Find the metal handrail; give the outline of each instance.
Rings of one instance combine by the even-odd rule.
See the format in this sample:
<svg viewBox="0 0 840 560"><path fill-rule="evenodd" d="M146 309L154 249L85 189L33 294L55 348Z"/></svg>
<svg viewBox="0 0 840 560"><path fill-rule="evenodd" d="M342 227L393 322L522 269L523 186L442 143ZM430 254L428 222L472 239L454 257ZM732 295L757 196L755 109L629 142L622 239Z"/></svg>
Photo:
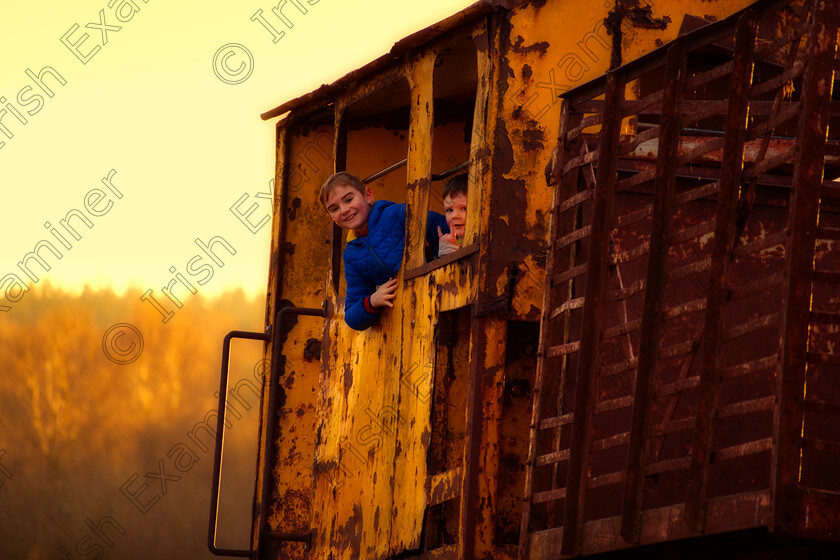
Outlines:
<svg viewBox="0 0 840 560"><path fill-rule="evenodd" d="M407 164L407 158L406 158L383 169L370 175L362 180L362 184L367 184L402 167Z"/></svg>
<svg viewBox="0 0 840 560"><path fill-rule="evenodd" d="M407 164L407 159L403 159L398 162L391 165L362 179L362 184L367 184L404 166ZM432 181L440 181L463 170L468 168L470 162L468 160L458 164L453 167L438 174L434 174L430 177Z"/></svg>
<svg viewBox="0 0 840 560"><path fill-rule="evenodd" d="M269 480L274 462L274 442L277 411L276 396L276 387L279 381L281 334L287 318L299 316L326 316L325 308L308 308L286 307L277 312L273 334L270 326L265 333L241 331L232 331L226 335L223 342L218 411L211 493L211 504L207 545L211 553L217 556L240 557L252 557L257 551L249 549L223 549L216 546L221 471L229 362L230 356L230 342L235 338L267 342L273 338L272 355L272 364L268 391L269 406L266 425L267 430L265 459L263 469L261 504L258 523L260 540L304 542L308 547L311 543L311 531L293 533L265 530L267 519L267 505L271 496Z"/></svg>
<svg viewBox="0 0 840 560"><path fill-rule="evenodd" d="M216 537L218 521L218 507L219 499L222 456L224 437L224 426L226 409L227 387L230 352L230 343L234 338L252 340L260 340L267 343L271 338L268 332L264 333L241 331L231 331L225 337L223 342L217 422L214 453L213 478L211 489L211 503L207 545L211 553L218 556L241 557L251 557L252 550L241 549L224 549L216 547Z"/></svg>

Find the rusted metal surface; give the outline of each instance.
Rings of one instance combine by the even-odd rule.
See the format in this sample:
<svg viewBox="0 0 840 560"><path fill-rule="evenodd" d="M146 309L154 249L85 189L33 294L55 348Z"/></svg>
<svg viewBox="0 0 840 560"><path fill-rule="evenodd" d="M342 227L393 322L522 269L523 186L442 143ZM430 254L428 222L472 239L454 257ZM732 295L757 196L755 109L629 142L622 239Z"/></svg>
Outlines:
<svg viewBox="0 0 840 560"><path fill-rule="evenodd" d="M746 131L750 90L752 85L754 48L756 33L757 14L752 9L740 16L735 34L735 53L730 81L727 123L724 135L724 154L721 164L721 176L715 225L714 240L703 331L699 395L696 418L691 448L691 463L686 499L686 521L692 530L702 532L705 524L703 508L707 495L707 482L713 443L707 434L714 433L718 406L718 374L721 364L721 354L724 307L727 295L728 268L735 242L737 203L743 167L743 147Z"/></svg>
<svg viewBox="0 0 840 560"><path fill-rule="evenodd" d="M612 220L616 174L615 163L619 139L621 116L619 108L624 95L625 82L623 76L612 73L608 75L605 93L606 106L599 146L599 166L596 179L592 215L592 230L590 239L586 289L584 295L585 306L580 341L579 366L575 390L575 407L565 511L563 542L563 553L571 555L580 555L579 527L583 517L588 474L587 464L593 438L591 428L592 412L598 393L595 377L599 362L597 353L602 325L601 304L606 285L610 239L609 225Z"/></svg>
<svg viewBox="0 0 840 560"><path fill-rule="evenodd" d="M530 2L485 1L398 43L389 55L262 116L292 112L278 125L278 155L267 324L283 306L327 307L323 329L302 321L285 330L265 356L279 366L274 401L264 388L257 501L254 541L262 558L553 558L602 552L705 534L764 527L798 536L839 538L834 492L840 491L840 476L824 473L819 464L840 465L840 391L837 387L840 190L829 179L840 175L836 105L826 95L815 105L806 83L832 84L831 17L823 17L822 56L801 35L811 29L810 2L758 1L759 25L741 24L758 39L733 42L738 13L750 0L661 0L648 7L632 0L603 4L541 0ZM317 198L317 188L334 169L369 177L376 198L408 203L405 253L395 305L368 331L352 332L343 322L342 230L332 227ZM426 208L440 210L441 174L468 160L468 225L461 251L426 263L421 239ZM805 153L800 129L813 112L829 130L829 142ZM679 38L666 74L661 46L676 37L686 11L711 22ZM790 321L808 323L786 355L778 347ZM798 227L792 218L801 188L816 194ZM299 534L311 526L312 544L272 542L271 536ZM631 62L573 91L569 89L606 72L613 54ZM817 271L801 272L808 258L788 234L803 237ZM802 77L813 56L821 56L818 73ZM793 436L785 460L775 440ZM790 373L775 375L782 356L789 356ZM788 295L797 277L796 306ZM406 166L376 174L403 159ZM795 487L788 504L779 495ZM577 21L581 34L565 32ZM312 354L320 338L320 363Z"/></svg>
<svg viewBox="0 0 840 560"><path fill-rule="evenodd" d="M812 533L814 528L838 537L840 530L830 522L839 520L837 495L822 497L827 508L816 515L824 519L809 528L809 518L801 519L803 489L799 483L802 469L803 405L808 367L809 331L813 322L813 280L818 218L820 209L819 188L823 181L823 162L828 125L828 111L837 59L838 11L834 2L818 1L814 3L814 22L808 36L809 61L802 83L803 108L798 130L800 148L794 170L791 210L791 235L788 252L785 322L785 336L781 357L781 369L777 385L780 400L777 423L778 455L772 481L776 498L773 525L779 532ZM838 455L836 451L820 459L825 460L832 456L835 466Z"/></svg>
<svg viewBox="0 0 840 560"><path fill-rule="evenodd" d="M556 182L546 294L527 479L528 503L523 516L520 558L556 558L558 543L563 542L563 554L588 554L692 536L759 527L808 538L837 539L840 525L833 493L840 481L829 473L840 466L840 446L836 442L838 384L831 376L840 362L833 354L837 338L837 263L835 187L821 175L839 176L829 121L839 118L827 92L834 79L837 31L815 30L812 3L757 2L754 16L740 14L690 33L669 48L671 63L657 50L565 95L567 106L552 179ZM612 165L616 170L612 218L597 211L598 196L592 197L592 167L599 176ZM822 57L821 104L815 104L802 73L813 57ZM606 280L592 288L599 240L606 227L610 234ZM630 100L598 99L617 74L634 84ZM599 127L603 135L617 115L626 119L616 148L592 140ZM802 242L790 237L797 195L811 201L801 229ZM795 344L786 386L776 373L782 342ZM801 139L807 122L816 132L805 157ZM795 314L780 313L779 301L792 306L792 293L801 298ZM682 84L667 67L687 63L687 75ZM808 161L809 178L796 180L799 157ZM783 433L775 422L788 427L788 448L776 444ZM824 39L821 49L803 35L808 30ZM785 487L775 472L777 463L788 472ZM787 338L793 323L801 330L795 342ZM661 184L664 177L676 187L673 195ZM788 517L784 529L778 519L782 510ZM817 469L818 459L834 466Z"/></svg>
<svg viewBox="0 0 840 560"><path fill-rule="evenodd" d="M624 540L638 542L641 529L640 516L645 482L644 471L647 459L651 406L657 379L656 371L663 325L663 297L666 279L666 262L669 245L669 218L673 209L681 117L680 107L686 70L685 47L679 43L669 48L665 64L665 86L662 104L663 108L659 143L661 158L657 161L654 185L653 217L650 236L650 254L645 285L645 295L640 329L641 331L633 403L633 417L630 433L628 464L625 476L624 503L622 510L621 533Z"/></svg>

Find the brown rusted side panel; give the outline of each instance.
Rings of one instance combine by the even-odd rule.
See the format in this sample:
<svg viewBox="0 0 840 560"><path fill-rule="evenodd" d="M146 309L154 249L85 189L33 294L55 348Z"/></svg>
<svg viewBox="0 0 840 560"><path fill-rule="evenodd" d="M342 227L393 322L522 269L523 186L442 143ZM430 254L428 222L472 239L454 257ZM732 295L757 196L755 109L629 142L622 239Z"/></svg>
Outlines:
<svg viewBox="0 0 840 560"><path fill-rule="evenodd" d="M641 529L641 508L643 497L648 448L647 442L650 436L650 419L663 326L663 312L666 277L666 263L669 244L669 226L676 186L676 173L681 117L680 106L686 70L686 50L683 44L674 44L669 48L665 64L665 87L663 93L661 131L659 139L659 158L656 164L652 223L650 237L650 254L646 279L633 407L633 417L630 433L629 451L621 526L622 537L629 542L638 542Z"/></svg>
<svg viewBox="0 0 840 560"><path fill-rule="evenodd" d="M554 209L527 480L528 502L523 515L520 557L547 558L612 551L650 543L757 528L795 536L801 552L810 548L810 539L837 540L840 529L836 499L840 478L830 473L840 466L838 344L838 190L828 179L840 176L834 152L840 148L831 126L840 119L828 92L835 80L837 29L822 2L767 1L682 37L666 49L641 57L563 96L567 106L556 159ZM746 545L781 558L787 552L766 534L764 544ZM622 119L621 135L613 146L598 138ZM598 190L602 175L614 181L606 201ZM614 90L617 76L630 84L621 96ZM747 544L746 532L731 538Z"/></svg>
<svg viewBox="0 0 840 560"><path fill-rule="evenodd" d="M808 367L809 333L815 320L812 308L816 240L820 205L819 194L822 183L830 102L836 64L839 11L836 2L820 0L814 2L814 22L808 36L808 62L802 85L802 116L799 121L798 134L799 149L793 171L793 184L785 314L785 336L782 347L781 372L777 383L779 414L777 464L775 471L773 529L784 533L840 536L840 513L836 510L840 503L835 495L813 493L807 505L803 503L805 489L801 483L803 435L804 412L803 399L806 395L806 376ZM815 523L809 521L812 509L819 520ZM836 450L832 462L837 466ZM838 348L830 353L836 355Z"/></svg>
<svg viewBox="0 0 840 560"><path fill-rule="evenodd" d="M714 248L712 253L701 358L699 397L691 449L691 463L686 499L686 521L692 531L702 532L705 524L703 511L707 493L710 457L713 443L706 435L713 433L718 405L719 370L722 364L721 350L725 300L727 296L727 274L735 243L737 204L743 167L743 156L750 92L752 84L754 48L755 43L757 16L751 9L740 16L735 34L733 66L730 81L727 122L724 134L724 154L721 163L721 176L714 235Z"/></svg>
<svg viewBox="0 0 840 560"><path fill-rule="evenodd" d="M579 526L583 519L588 474L589 453L592 439L591 426L593 409L598 393L596 375L600 364L597 355L602 325L601 304L605 290L610 242L609 225L612 219L616 173L616 164L621 118L620 108L625 88L624 77L611 72L608 76L605 94L606 110L604 114L599 144L599 165L595 187L589 255L583 324L580 341L580 353L575 394L575 407L569 468L569 481L567 487L563 541L563 553L571 555L580 554Z"/></svg>

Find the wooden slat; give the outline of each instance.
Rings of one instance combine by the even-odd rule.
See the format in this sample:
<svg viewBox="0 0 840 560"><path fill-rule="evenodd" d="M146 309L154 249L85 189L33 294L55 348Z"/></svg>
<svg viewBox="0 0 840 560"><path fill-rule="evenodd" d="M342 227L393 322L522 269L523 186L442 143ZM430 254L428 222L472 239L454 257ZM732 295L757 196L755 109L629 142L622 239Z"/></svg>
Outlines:
<svg viewBox="0 0 840 560"><path fill-rule="evenodd" d="M737 257L742 257L753 253L757 253L767 249L785 245L788 237L788 231L784 230L773 234L771 234L750 243L736 247L732 253Z"/></svg>
<svg viewBox="0 0 840 560"><path fill-rule="evenodd" d="M740 285L729 289L729 296L730 300L738 300L743 298L779 285L784 281L784 273L780 271L770 275L762 277L755 281Z"/></svg>
<svg viewBox="0 0 840 560"><path fill-rule="evenodd" d="M714 221L709 221L677 231L672 234L670 240L672 244L679 244L710 233L714 232Z"/></svg>
<svg viewBox="0 0 840 560"><path fill-rule="evenodd" d="M649 204L638 210L616 217L614 224L615 227L624 227L638 223L650 216L653 212L653 204Z"/></svg>
<svg viewBox="0 0 840 560"><path fill-rule="evenodd" d="M637 293L645 289L645 279L639 279L632 284L624 288L607 291L605 295L605 301L619 301L630 298Z"/></svg>
<svg viewBox="0 0 840 560"><path fill-rule="evenodd" d="M754 454L769 451L773 448L773 438L766 438L764 439L750 442L725 448L715 452L714 455L715 462L723 461Z"/></svg>
<svg viewBox="0 0 840 560"><path fill-rule="evenodd" d="M539 420L538 430L542 430L560 427L567 424L571 423L573 419L573 413L569 413L557 416Z"/></svg>
<svg viewBox="0 0 840 560"><path fill-rule="evenodd" d="M648 465L646 469L646 474L651 475L688 469L690 465L690 457L681 457L662 461Z"/></svg>
<svg viewBox="0 0 840 560"><path fill-rule="evenodd" d="M703 311L707 307L707 302L705 298L687 302L664 309L662 312L665 318L672 319L688 313Z"/></svg>
<svg viewBox="0 0 840 560"><path fill-rule="evenodd" d="M774 129L785 123L798 115L802 109L799 101L785 103L784 109L781 108L781 102L779 112L770 116L771 117L758 125L750 127L747 136L747 140L753 140L767 134L772 134ZM776 94L784 96L784 90L779 90ZM781 140L774 143L778 146ZM751 109L755 102L751 101ZM764 159L763 157L755 161L760 161ZM787 150L789 156L791 150Z"/></svg>
<svg viewBox="0 0 840 560"><path fill-rule="evenodd" d="M655 176L655 169L651 169L647 170L643 170L637 173L619 181L616 184L616 191L619 192L627 191L637 186L653 180Z"/></svg>
<svg viewBox="0 0 840 560"><path fill-rule="evenodd" d="M683 419L671 421L665 424L658 424L651 427L651 435L658 437L668 434L688 430L693 428L695 420L694 417L689 417Z"/></svg>
<svg viewBox="0 0 840 560"><path fill-rule="evenodd" d="M649 242L644 242L633 249L620 253L614 254L609 257L609 264L614 266L617 265L630 263L647 254L649 249Z"/></svg>
<svg viewBox="0 0 840 560"><path fill-rule="evenodd" d="M637 356L632 358L629 358L620 362L606 365L603 365L599 373L601 377L606 377L614 375L633 369L637 366L638 360Z"/></svg>
<svg viewBox="0 0 840 560"><path fill-rule="evenodd" d="M783 153L766 158L743 171L742 181L749 181L768 171L792 161L797 153L797 147L794 145Z"/></svg>
<svg viewBox="0 0 840 560"><path fill-rule="evenodd" d="M551 501L555 501L566 497L566 488L557 489L541 492L535 493L532 497L531 502L535 504L540 503Z"/></svg>
<svg viewBox="0 0 840 560"><path fill-rule="evenodd" d="M625 471L619 471L617 472L590 477L587 482L587 489L592 489L616 484L624 482L626 477Z"/></svg>
<svg viewBox="0 0 840 560"><path fill-rule="evenodd" d="M632 406L634 398L631 394L621 397L598 402L595 408L595 413L599 414Z"/></svg>
<svg viewBox="0 0 840 560"><path fill-rule="evenodd" d="M552 277L552 284L558 284L580 276L586 273L588 268L588 263L583 264L579 265L572 268L559 273Z"/></svg>
<svg viewBox="0 0 840 560"><path fill-rule="evenodd" d="M572 353L580 350L580 342L576 341L548 348L546 353L546 357L552 358Z"/></svg>
<svg viewBox="0 0 840 560"><path fill-rule="evenodd" d="M695 147L679 157L677 161L679 166L682 166L699 159L706 154L724 149L725 145L725 137L716 137L701 140Z"/></svg>
<svg viewBox="0 0 840 560"><path fill-rule="evenodd" d="M772 367L776 365L779 358L777 354L770 356L758 359L752 361L721 369L720 374L722 379L730 379L746 375Z"/></svg>
<svg viewBox="0 0 840 560"><path fill-rule="evenodd" d="M706 259L694 262L674 270L668 272L666 276L669 282L687 277L693 274L698 274L710 270L711 260L709 259Z"/></svg>
<svg viewBox="0 0 840 560"><path fill-rule="evenodd" d="M721 337L723 341L729 341L753 332L776 324L780 322L782 318L782 313L778 312L744 323L723 331Z"/></svg>
<svg viewBox="0 0 840 560"><path fill-rule="evenodd" d="M560 306L551 312L549 319L552 320L561 314L568 311L576 309L582 308L584 303L584 297L579 297L565 302Z"/></svg>
<svg viewBox="0 0 840 560"><path fill-rule="evenodd" d="M575 195L565 200L558 206L557 211L558 213L562 213L581 204L582 202L590 200L594 197L594 189L588 189L578 193Z"/></svg>
<svg viewBox="0 0 840 560"><path fill-rule="evenodd" d="M639 329L642 322L640 319L619 324L616 326L608 328L603 331L601 336L602 340L607 340Z"/></svg>
<svg viewBox="0 0 840 560"><path fill-rule="evenodd" d="M627 444L630 440L630 432L625 432L619 434L599 439L593 441L591 448L592 452L600 451Z"/></svg>
<svg viewBox="0 0 840 560"><path fill-rule="evenodd" d="M661 359L676 357L693 351L696 349L697 343L691 340L678 343L662 348L660 355Z"/></svg>
<svg viewBox="0 0 840 560"><path fill-rule="evenodd" d="M656 397L659 398L668 396L699 386L699 377L696 376L683 379L667 384L660 385L656 391Z"/></svg>
<svg viewBox="0 0 840 560"><path fill-rule="evenodd" d="M560 249L572 243L590 235L591 231L591 226L588 225L575 230L557 240L554 244L554 249Z"/></svg>
<svg viewBox="0 0 840 560"><path fill-rule="evenodd" d="M701 199L710 196L719 192L720 185L720 181L712 181L701 186L682 193L675 196L674 203L675 206L679 206L695 200Z"/></svg>
<svg viewBox="0 0 840 560"><path fill-rule="evenodd" d="M725 418L758 411L771 410L774 406L777 399L773 396L769 396L730 404L720 408L718 417Z"/></svg>
<svg viewBox="0 0 840 560"><path fill-rule="evenodd" d="M544 466L544 465L556 463L568 460L569 456L569 450L567 449L538 456L536 462L536 466Z"/></svg>
<svg viewBox="0 0 840 560"><path fill-rule="evenodd" d="M780 74L769 79L763 82L758 83L753 86L750 93L750 98L758 98L781 87L785 84L802 75L805 66L798 60L794 65L786 69Z"/></svg>

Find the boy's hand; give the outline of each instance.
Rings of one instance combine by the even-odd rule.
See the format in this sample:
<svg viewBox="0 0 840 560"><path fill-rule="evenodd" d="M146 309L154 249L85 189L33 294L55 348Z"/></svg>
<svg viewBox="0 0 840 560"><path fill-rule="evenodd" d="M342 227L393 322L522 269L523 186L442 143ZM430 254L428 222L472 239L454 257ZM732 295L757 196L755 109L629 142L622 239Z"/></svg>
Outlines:
<svg viewBox="0 0 840 560"><path fill-rule="evenodd" d="M389 307L393 308L393 301L395 297L395 293L397 288L397 282L396 278L392 278L379 287L370 297L370 305L374 307Z"/></svg>
<svg viewBox="0 0 840 560"><path fill-rule="evenodd" d="M437 226L438 233L440 241L444 241L448 243L457 245L458 243L456 236L453 230L449 232L451 233L443 234L440 226Z"/></svg>

